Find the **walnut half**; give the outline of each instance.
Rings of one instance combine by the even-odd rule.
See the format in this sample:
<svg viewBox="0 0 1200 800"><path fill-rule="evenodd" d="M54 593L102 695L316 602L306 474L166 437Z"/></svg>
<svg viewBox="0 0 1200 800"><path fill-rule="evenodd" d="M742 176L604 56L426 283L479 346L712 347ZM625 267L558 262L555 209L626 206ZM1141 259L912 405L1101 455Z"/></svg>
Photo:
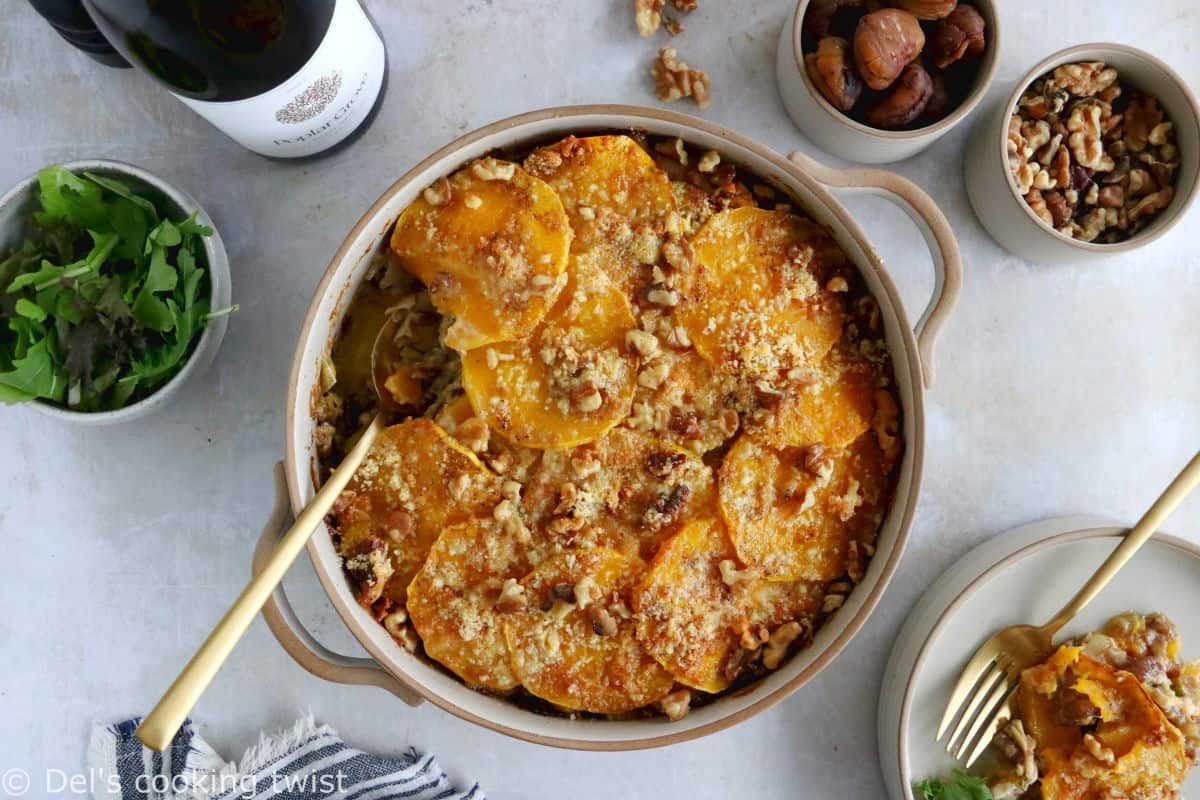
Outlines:
<svg viewBox="0 0 1200 800"><path fill-rule="evenodd" d="M686 97L691 97L702 108L707 108L711 101L711 87L709 77L705 72L691 68L679 58L675 48L666 47L660 50L651 71L654 80L657 98L665 102L670 102Z"/></svg>

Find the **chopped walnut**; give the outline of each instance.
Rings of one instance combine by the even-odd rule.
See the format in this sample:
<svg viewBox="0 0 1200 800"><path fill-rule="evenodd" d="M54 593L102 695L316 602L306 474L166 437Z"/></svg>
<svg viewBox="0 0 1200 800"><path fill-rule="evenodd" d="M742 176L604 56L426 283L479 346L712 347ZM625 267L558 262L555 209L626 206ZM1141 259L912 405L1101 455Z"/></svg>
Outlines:
<svg viewBox="0 0 1200 800"><path fill-rule="evenodd" d="M1113 102L1125 94L1116 70L1098 61L1063 65L1037 80L1021 94L1007 131L1007 157L1018 190L1035 215L1058 232L1082 241L1104 243L1119 242L1138 232L1171 202L1178 157L1174 128L1156 99L1133 90L1128 102L1114 110Z"/></svg>
<svg viewBox="0 0 1200 800"><path fill-rule="evenodd" d="M714 150L707 150L701 157L697 165L698 171L702 173L709 173L713 172L720 162L720 155Z"/></svg>
<svg viewBox="0 0 1200 800"><path fill-rule="evenodd" d="M1109 87L1117 80L1118 74L1116 69L1109 67L1102 62L1079 62L1060 66L1054 69L1051 79L1055 85L1079 97L1090 97Z"/></svg>
<svg viewBox="0 0 1200 800"><path fill-rule="evenodd" d="M705 72L691 68L684 62L680 60L674 48L662 48L652 67L652 75L654 79L657 97L665 103L691 96L701 108L706 108L711 103L711 92L709 78Z"/></svg>
<svg viewBox="0 0 1200 800"><path fill-rule="evenodd" d="M790 646L801 635L802 627L799 622L792 621L779 626L770 636L764 647L762 658L762 663L767 669L774 670L781 664Z"/></svg>
<svg viewBox="0 0 1200 800"><path fill-rule="evenodd" d="M593 632L597 635L606 637L615 635L618 631L618 624L612 614L606 609L598 605L592 605L587 608L587 613Z"/></svg>
<svg viewBox="0 0 1200 800"><path fill-rule="evenodd" d="M655 335L640 330L634 329L626 333L626 343L642 356L647 357L655 355L659 350L659 341Z"/></svg>
<svg viewBox="0 0 1200 800"><path fill-rule="evenodd" d="M516 167L514 163L491 158L486 158L476 161L472 166L472 171L475 176L484 181L510 181L515 174Z"/></svg>
<svg viewBox="0 0 1200 800"><path fill-rule="evenodd" d="M512 613L525 609L528 604L524 586L515 579L509 577L504 582L494 607L499 613Z"/></svg>
<svg viewBox="0 0 1200 800"><path fill-rule="evenodd" d="M691 691L687 688L678 690L667 695L660 700L659 704L664 714L672 721L677 721L685 717L690 709Z"/></svg>
<svg viewBox="0 0 1200 800"><path fill-rule="evenodd" d="M452 191L447 177L442 176L435 183L428 187L423 192L423 198L430 205L436 207L443 207L449 204L452 197Z"/></svg>
<svg viewBox="0 0 1200 800"><path fill-rule="evenodd" d="M650 37L657 31L663 21L662 12L664 0L634 0L635 22L639 34L644 37Z"/></svg>
<svg viewBox="0 0 1200 800"><path fill-rule="evenodd" d="M1054 226L1054 218L1048 207L1043 195L1041 191L1037 189L1031 189L1024 197L1026 202L1036 215L1049 225Z"/></svg>
<svg viewBox="0 0 1200 800"><path fill-rule="evenodd" d="M1101 126L1101 110L1098 105L1076 106L1068 119L1067 126L1071 134L1068 138L1071 153L1077 163L1090 170L1106 172L1112 170L1115 164L1104 148Z"/></svg>

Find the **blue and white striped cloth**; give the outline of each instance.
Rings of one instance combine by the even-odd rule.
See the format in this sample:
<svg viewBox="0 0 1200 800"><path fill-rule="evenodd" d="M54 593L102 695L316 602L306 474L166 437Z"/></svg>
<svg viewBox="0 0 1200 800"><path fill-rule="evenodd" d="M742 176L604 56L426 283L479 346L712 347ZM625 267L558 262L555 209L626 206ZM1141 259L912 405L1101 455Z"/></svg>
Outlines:
<svg viewBox="0 0 1200 800"><path fill-rule="evenodd" d="M108 726L96 726L88 752L96 800L322 800L333 797L342 800L486 800L477 784L464 793L454 788L433 755L422 756L412 749L399 758L384 758L349 747L330 726L317 726L310 716L300 720L290 729L271 737L261 736L259 745L247 751L240 763L226 762L197 733L191 720L185 723L168 750L158 753L144 748L134 734L139 718Z"/></svg>

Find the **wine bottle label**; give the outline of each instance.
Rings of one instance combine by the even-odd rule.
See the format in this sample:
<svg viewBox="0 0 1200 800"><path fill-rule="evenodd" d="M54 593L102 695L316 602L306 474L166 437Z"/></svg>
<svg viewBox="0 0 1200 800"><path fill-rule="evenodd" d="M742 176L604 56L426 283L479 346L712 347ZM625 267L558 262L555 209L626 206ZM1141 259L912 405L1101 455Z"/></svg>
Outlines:
<svg viewBox="0 0 1200 800"><path fill-rule="evenodd" d="M380 90L385 68L384 45L357 0L337 0L326 35L309 60L298 72L282 84L262 94L242 100L227 102L205 101L174 95L181 101L247 149L271 157L304 157L331 147L352 133L371 111Z"/></svg>

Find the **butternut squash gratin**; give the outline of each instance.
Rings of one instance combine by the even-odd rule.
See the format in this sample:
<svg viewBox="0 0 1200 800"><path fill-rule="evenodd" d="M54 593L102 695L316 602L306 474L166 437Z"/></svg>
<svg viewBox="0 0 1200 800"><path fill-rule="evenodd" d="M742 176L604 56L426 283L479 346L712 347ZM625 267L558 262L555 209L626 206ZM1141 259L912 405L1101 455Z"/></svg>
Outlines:
<svg viewBox="0 0 1200 800"><path fill-rule="evenodd" d="M1060 647L1045 663L1024 671L1014 698L1014 718L1003 727L993 742L1003 759L986 782L992 798L1004 800L1178 800L1185 777L1200 757L1200 662L1184 663L1179 658L1180 642L1174 625L1163 615L1126 613L1112 619L1100 630ZM931 780L917 787L934 798L945 784ZM951 782L977 781L959 772Z"/></svg>
<svg viewBox="0 0 1200 800"><path fill-rule="evenodd" d="M715 695L757 679L803 647L864 574L891 498L903 445L892 371L877 304L833 238L767 184L680 141L625 134L567 138L529 152L482 158L431 184L402 214L352 304L321 372L316 449L327 471L375 411L370 369L373 338L388 317L398 322L385 387L402 413L375 446L327 520L358 599L405 648L435 661L474 688L506 695L537 711L603 715L664 713L673 720Z"/></svg>

